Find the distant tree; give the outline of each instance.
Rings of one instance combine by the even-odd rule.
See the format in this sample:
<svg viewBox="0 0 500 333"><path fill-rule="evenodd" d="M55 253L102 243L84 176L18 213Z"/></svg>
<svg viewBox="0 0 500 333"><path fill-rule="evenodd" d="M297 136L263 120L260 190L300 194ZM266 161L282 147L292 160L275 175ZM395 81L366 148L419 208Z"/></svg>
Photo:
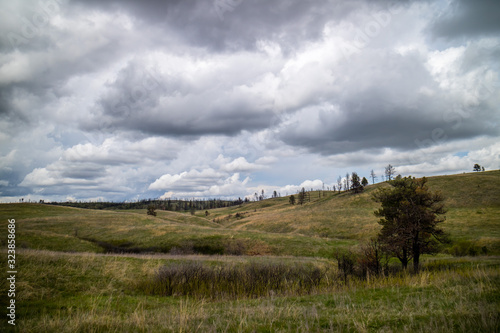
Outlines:
<svg viewBox="0 0 500 333"><path fill-rule="evenodd" d="M298 198L298 204L303 205L305 201L306 196L306 192L304 186L300 192L299 191Z"/></svg>
<svg viewBox="0 0 500 333"><path fill-rule="evenodd" d="M357 173L355 172L353 172L351 178L351 188L354 192L355 193L359 193L363 191L363 187L361 184L360 179Z"/></svg>
<svg viewBox="0 0 500 333"><path fill-rule="evenodd" d="M289 203L292 205L295 205L295 196L293 195L291 195L289 199Z"/></svg>
<svg viewBox="0 0 500 333"><path fill-rule="evenodd" d="M278 196L276 189L273 193L273 198L277 198Z"/></svg>
<svg viewBox="0 0 500 333"><path fill-rule="evenodd" d="M484 173L485 169L483 165L481 168Z"/></svg>
<svg viewBox="0 0 500 333"><path fill-rule="evenodd" d="M350 188L350 174L348 173L346 173L345 180L344 188L347 192Z"/></svg>
<svg viewBox="0 0 500 333"><path fill-rule="evenodd" d="M480 165L476 163L475 165L474 163L473 171L477 172L481 171L481 167Z"/></svg>
<svg viewBox="0 0 500 333"><path fill-rule="evenodd" d="M385 168L385 172L386 178L389 182L390 181L392 180L392 177L396 172L395 168L390 164Z"/></svg>
<svg viewBox="0 0 500 333"><path fill-rule="evenodd" d="M361 184L365 187L368 185L368 181L365 176L364 178L363 176L362 182L361 180Z"/></svg>
<svg viewBox="0 0 500 333"><path fill-rule="evenodd" d="M149 205L147 208L147 215L149 215L156 216L157 214L155 210L156 210L156 207L153 205Z"/></svg>
<svg viewBox="0 0 500 333"><path fill-rule="evenodd" d="M376 177L376 174L375 174L373 169L372 168L370 175L372 179L372 183L373 185Z"/></svg>
<svg viewBox="0 0 500 333"><path fill-rule="evenodd" d="M339 194L342 188L342 178L340 175L337 180L337 187L339 192Z"/></svg>
<svg viewBox="0 0 500 333"><path fill-rule="evenodd" d="M439 228L438 224L444 222L445 218L440 216L446 213L443 202L444 198L440 193L431 193L426 185L426 178L418 179L410 177L405 177L389 182L392 188L381 188L372 196L375 201L381 203L382 207L374 212L376 216L381 217L379 224L383 225L377 239L386 251L399 259L404 269L406 269L408 262L413 260L414 271L418 271L420 255L426 253L432 254L436 252L438 243L446 241L447 237L443 230Z"/></svg>

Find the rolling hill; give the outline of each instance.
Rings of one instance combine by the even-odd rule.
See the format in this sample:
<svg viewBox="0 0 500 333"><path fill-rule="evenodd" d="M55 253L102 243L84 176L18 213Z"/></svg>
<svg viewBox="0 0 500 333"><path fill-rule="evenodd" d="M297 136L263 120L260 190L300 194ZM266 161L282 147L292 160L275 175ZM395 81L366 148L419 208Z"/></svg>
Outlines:
<svg viewBox="0 0 500 333"><path fill-rule="evenodd" d="M391 185L384 183L368 186L362 194L322 192L310 192L311 200L302 205L290 205L286 196L210 211L207 217L204 211L195 214L159 211L156 217L148 216L145 210L117 211L94 210L39 204L0 204L2 254L0 264L7 268L7 219L16 219L16 326L0 323L2 332L231 332L385 332L400 331L423 332L495 332L499 331L500 237L500 171L428 178L432 190L440 190L447 198L447 220L444 226L454 241L486 246L490 255L458 258L446 254L424 258L422 270L417 274L405 272L345 280L339 274L336 261L331 259L335 250L354 247L376 234L379 227L373 212L377 207L370 195L378 188ZM217 272L226 274L226 288L237 288L233 273L252 273L260 282L262 294L256 298L244 295L233 297L215 294L208 289L218 285ZM178 288L185 282L189 287L184 294L164 294L160 274L165 268L179 278ZM308 291L278 289L264 279L265 273L291 272L277 281L298 288L316 279L316 287ZM217 278L203 284L199 277L208 272ZM1 290L12 288L12 283L3 277L0 281ZM0 304L6 310L8 298L1 297ZM205 296L193 295L194 290L205 291ZM199 254L242 254L238 256L204 255ZM248 286L258 284L251 279ZM159 292L152 292L157 285Z"/></svg>
<svg viewBox="0 0 500 333"><path fill-rule="evenodd" d="M161 252L218 254L281 255L331 257L332 249L350 247L375 236L380 227L373 212L379 205L370 198L378 188L390 185L385 182L367 186L363 193L358 194L323 191L310 192L310 200L303 205L290 205L288 197L274 198L233 207L210 210L208 217L203 210L195 214L159 211L157 217L147 216L145 210L121 211L90 210L38 204L4 204L0 206L0 215L4 225L8 218L16 218L19 246L25 248L64 251L89 252ZM452 240L466 240L488 248L491 253L500 254L500 170L486 172L430 177L428 184L432 191L441 191L446 198L447 220L442 226L451 236Z"/></svg>

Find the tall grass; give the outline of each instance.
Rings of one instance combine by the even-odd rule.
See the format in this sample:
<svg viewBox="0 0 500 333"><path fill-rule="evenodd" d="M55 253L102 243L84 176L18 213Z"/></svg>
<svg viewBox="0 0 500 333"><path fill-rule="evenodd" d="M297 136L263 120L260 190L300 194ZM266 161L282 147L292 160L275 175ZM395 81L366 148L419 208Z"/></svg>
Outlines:
<svg viewBox="0 0 500 333"><path fill-rule="evenodd" d="M282 263L260 263L256 262L239 265L211 266L198 262L181 262L161 267L153 278L142 285L143 290L151 295L174 296L189 296L197 298L220 299L235 299L290 295L302 295L311 293L332 284L336 279L332 270L324 269L310 265L286 265Z"/></svg>
<svg viewBox="0 0 500 333"><path fill-rule="evenodd" d="M218 298L191 296L165 296L146 294L137 281L152 282L164 267L190 267L181 263L192 261L187 257L164 256L169 259L141 256L88 255L20 250L19 293L16 298L18 320L15 328L0 325L0 331L37 332L264 332L498 332L500 328L500 262L498 257L443 257L429 259L419 274L401 273L385 277L353 278L346 284L326 277L335 276L334 268L320 280L319 286L311 289L300 289L300 278L291 281L280 280L283 285L299 286L296 290L276 292L270 283L265 285L272 291L257 298L245 297L232 298L223 294ZM280 258L210 257L198 258L195 267L202 265L208 272L233 269L248 274L250 267L265 269L286 266L285 270L297 270L308 276L307 270L316 267L324 273L327 266L335 266L332 261L310 259ZM0 287L5 291L6 281L0 281Z"/></svg>

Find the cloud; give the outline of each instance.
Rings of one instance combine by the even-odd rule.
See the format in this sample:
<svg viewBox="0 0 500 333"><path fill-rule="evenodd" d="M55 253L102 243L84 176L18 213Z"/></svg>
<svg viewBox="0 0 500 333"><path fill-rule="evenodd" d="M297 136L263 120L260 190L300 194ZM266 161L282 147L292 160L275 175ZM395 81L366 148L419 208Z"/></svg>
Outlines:
<svg viewBox="0 0 500 333"><path fill-rule="evenodd" d="M307 180L303 182L299 185L287 185L279 188L279 192L283 195L289 194L287 195L295 194L302 190L303 187L306 191L312 190L311 189L315 190L319 190L323 189L324 182L321 180L315 179L317 180Z"/></svg>
<svg viewBox="0 0 500 333"><path fill-rule="evenodd" d="M241 181L239 173L235 173L229 177L225 178L219 173L212 169L207 169L201 171L193 170L179 174L173 175L168 174L164 175L151 184L149 188L152 190L170 190L163 194L162 198L169 198L174 197L179 198L206 197L214 197L233 198L248 192L246 185L249 181L248 177Z"/></svg>
<svg viewBox="0 0 500 333"><path fill-rule="evenodd" d="M0 77L0 201L15 200L19 197L61 200L99 198L123 200L170 195L188 197L245 196L261 190L295 191L307 179L321 179L332 184L339 174L355 171L366 176L372 168L379 174L388 162L404 172L415 172L424 167L430 174L468 171L472 162L495 169L500 125L500 87L498 83L500 46L497 1L394 1L390 0L244 1L221 2L217 1L46 0L4 3L0 13ZM466 150L467 156L455 155Z"/></svg>
<svg viewBox="0 0 500 333"><path fill-rule="evenodd" d="M265 167L264 166L253 163L249 163L244 157L239 157L221 167L221 170L231 173L236 172L251 172L263 169Z"/></svg>
<svg viewBox="0 0 500 333"><path fill-rule="evenodd" d="M478 0L473 2L465 0L454 0L445 8L444 13L431 24L431 29L434 36L452 39L466 36L470 37L499 34L500 30L500 2L493 0Z"/></svg>
<svg viewBox="0 0 500 333"><path fill-rule="evenodd" d="M121 139L113 138L106 139L100 144L85 143L76 145L65 150L61 154L59 159L43 167L36 168L26 175L19 186L31 189L41 195L60 195L68 191L83 192L87 194L84 198L95 197L101 192L107 192L115 198L120 198L120 193L144 192L144 183L151 179L150 173L159 167L163 166L176 156L179 144L167 139L150 137L136 142L132 142ZM81 194L75 197L81 198Z"/></svg>

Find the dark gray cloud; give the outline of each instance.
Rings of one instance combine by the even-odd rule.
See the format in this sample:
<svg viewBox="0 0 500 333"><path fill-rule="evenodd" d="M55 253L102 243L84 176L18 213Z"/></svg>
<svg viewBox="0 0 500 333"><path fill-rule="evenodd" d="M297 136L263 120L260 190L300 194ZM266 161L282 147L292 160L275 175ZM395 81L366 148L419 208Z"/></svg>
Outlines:
<svg viewBox="0 0 500 333"><path fill-rule="evenodd" d="M273 116L272 110L268 107L262 106L263 101L258 101L252 91L238 90L231 86L231 82L217 82L217 73L211 74L214 81L205 83L207 86L198 87L199 82L190 82L176 75L165 75L158 71L146 69L134 62L130 64L119 72L116 80L108 85L108 92L103 95L92 111L93 116L81 125L86 130L103 130L107 131L126 130L136 131L147 134L170 136L197 137L207 134L235 135L243 130L253 130L262 129L268 126Z"/></svg>
<svg viewBox="0 0 500 333"><path fill-rule="evenodd" d="M452 39L462 37L475 37L479 35L485 35L494 36L500 34L500 2L496 0L477 0L473 1L465 0L454 0L440 17L436 18L431 27L432 31L436 37L440 37Z"/></svg>
<svg viewBox="0 0 500 333"><path fill-rule="evenodd" d="M291 52L304 44L321 38L325 24L330 21L344 20L353 12L363 7L386 9L391 7L402 6L412 1L379 0L375 1L358 0L350 1L333 0L299 1L279 0L275 1L257 0L213 0L207 1L185 0L150 0L138 2L133 0L127 1L78 1L83 7L100 8L109 12L124 11L144 22L161 27L167 33L178 33L186 44L205 47L212 51L227 52L244 49L249 50L255 50L256 41L263 39L279 43L285 51Z"/></svg>
<svg viewBox="0 0 500 333"><path fill-rule="evenodd" d="M430 170L454 170L475 159L484 159L486 166L497 163L499 146L492 143L499 135L500 124L498 82L500 50L497 1L461 1L322 0L314 1L188 0L166 1L28 0L20 3L3 1L0 10L0 118L0 196L10 200L17 195L93 199L101 197L116 200L165 195L202 196L247 195L278 180L290 189L317 175L331 175L331 167L360 169L372 162L376 166L397 159L410 172L417 163L434 164ZM272 165L295 170L300 172L278 173ZM403 160L419 151L418 162ZM471 152L461 157L453 156L458 150Z"/></svg>
<svg viewBox="0 0 500 333"><path fill-rule="evenodd" d="M341 81L336 83L342 87L339 93L331 93L325 103L301 111L279 131L279 137L288 144L307 148L311 151L327 155L384 147L389 147L400 150L416 149L420 146L427 146L433 131L442 132L441 141L462 139L486 135L499 135L499 129L488 125L498 123L500 116L493 105L489 105L487 101L491 101L498 87L485 85L482 81L476 81L481 87L472 85L472 89L482 89L481 93L469 91L476 99L475 104L468 106L452 92L439 86L426 65L420 53L414 52L402 55L391 52L367 52L349 61L350 67ZM344 69L340 68L333 71L337 75ZM333 112L324 111L330 107L337 110ZM466 52L464 58L466 62L468 57Z"/></svg>

